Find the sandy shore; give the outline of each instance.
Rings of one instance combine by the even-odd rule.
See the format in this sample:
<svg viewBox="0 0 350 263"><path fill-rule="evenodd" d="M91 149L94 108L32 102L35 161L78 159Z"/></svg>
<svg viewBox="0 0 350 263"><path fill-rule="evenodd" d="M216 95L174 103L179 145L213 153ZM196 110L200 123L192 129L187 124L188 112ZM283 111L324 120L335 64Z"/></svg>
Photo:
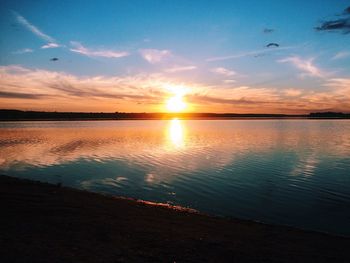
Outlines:
<svg viewBox="0 0 350 263"><path fill-rule="evenodd" d="M191 213L122 199L41 183L0 176L0 203L1 207L0 226L0 262L172 262L317 262L350 262L350 239L285 227L267 225L241 220L232 220Z"/></svg>

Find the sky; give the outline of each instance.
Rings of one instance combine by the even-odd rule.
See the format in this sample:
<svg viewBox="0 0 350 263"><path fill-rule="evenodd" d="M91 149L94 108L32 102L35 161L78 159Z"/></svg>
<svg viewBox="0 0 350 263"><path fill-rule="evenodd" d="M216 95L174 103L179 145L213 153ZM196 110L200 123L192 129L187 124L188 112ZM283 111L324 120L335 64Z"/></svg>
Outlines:
<svg viewBox="0 0 350 263"><path fill-rule="evenodd" d="M100 112L162 112L171 110L181 102L181 110L188 112L277 113L300 114L318 111L337 111L350 112L350 2L342 0L277 1L273 0L199 1L175 0L75 1L53 0L48 1L36 0L28 1L4 0L0 7L0 108L30 110Z"/></svg>

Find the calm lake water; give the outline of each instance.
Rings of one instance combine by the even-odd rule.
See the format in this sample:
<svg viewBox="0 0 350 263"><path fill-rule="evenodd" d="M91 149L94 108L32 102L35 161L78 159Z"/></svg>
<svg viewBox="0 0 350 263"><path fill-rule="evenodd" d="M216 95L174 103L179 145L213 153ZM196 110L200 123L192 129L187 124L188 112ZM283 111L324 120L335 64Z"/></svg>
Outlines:
<svg viewBox="0 0 350 263"><path fill-rule="evenodd" d="M155 121L151 120L143 121L132 121L18 122L0 122L0 173L12 176L56 183L60 182L64 185L99 192L189 207L210 214L257 220L264 222L291 225L303 228L341 234L350 236L350 120L195 120L189 121L175 120Z"/></svg>

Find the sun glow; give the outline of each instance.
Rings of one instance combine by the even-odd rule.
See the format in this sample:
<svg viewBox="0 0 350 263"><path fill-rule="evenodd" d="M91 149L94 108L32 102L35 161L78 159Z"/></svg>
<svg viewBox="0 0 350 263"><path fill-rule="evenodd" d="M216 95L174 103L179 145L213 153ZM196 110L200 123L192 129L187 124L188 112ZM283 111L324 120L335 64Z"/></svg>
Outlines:
<svg viewBox="0 0 350 263"><path fill-rule="evenodd" d="M186 107L186 103L183 101L183 97L181 96L176 95L176 96L169 98L166 105L167 110L171 112L179 112L183 111Z"/></svg>
<svg viewBox="0 0 350 263"><path fill-rule="evenodd" d="M186 109L187 107L187 105L185 101L184 102L184 97L186 93L185 88L181 86L174 86L170 85L166 87L166 88L174 95L169 98L168 99L166 103L166 109L170 112L180 112Z"/></svg>

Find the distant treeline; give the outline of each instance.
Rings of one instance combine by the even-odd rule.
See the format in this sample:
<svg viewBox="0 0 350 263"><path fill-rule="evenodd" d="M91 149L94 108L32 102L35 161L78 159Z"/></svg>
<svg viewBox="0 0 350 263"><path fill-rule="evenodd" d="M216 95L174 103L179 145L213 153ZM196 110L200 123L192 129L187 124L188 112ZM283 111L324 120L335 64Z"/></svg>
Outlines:
<svg viewBox="0 0 350 263"><path fill-rule="evenodd" d="M111 120L134 119L170 119L174 118L187 119L218 119L241 118L350 118L350 114L331 112L310 113L309 115L297 115L275 114L248 114L226 113L133 113L117 112L113 113L93 112L88 113L86 112L54 112L32 111L10 110L4 110L0 110L0 120Z"/></svg>
<svg viewBox="0 0 350 263"><path fill-rule="evenodd" d="M314 113L311 113L310 112L309 117L314 118L338 118L349 119L350 117L350 113L334 112L318 112Z"/></svg>

